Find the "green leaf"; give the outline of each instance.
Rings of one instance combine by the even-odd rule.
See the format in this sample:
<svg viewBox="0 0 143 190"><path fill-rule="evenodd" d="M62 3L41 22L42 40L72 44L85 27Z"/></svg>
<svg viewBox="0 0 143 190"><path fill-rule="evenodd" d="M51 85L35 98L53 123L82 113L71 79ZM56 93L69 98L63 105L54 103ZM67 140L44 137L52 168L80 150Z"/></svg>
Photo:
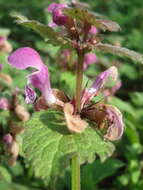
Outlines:
<svg viewBox="0 0 143 190"><path fill-rule="evenodd" d="M92 25L94 25L99 28L105 31L107 30L116 32L117 31L120 29L120 26L116 23L110 20L100 19L98 19L99 15L97 15L84 9L78 8L71 8L69 9L65 9L64 13L70 17L74 19L76 19L80 21L90 23Z"/></svg>
<svg viewBox="0 0 143 190"><path fill-rule="evenodd" d="M132 50L130 50L126 48L115 46L114 46L110 44L107 44L99 43L93 47L96 50L106 53L110 53L121 56L125 56L133 60L134 61L135 61L139 62L143 64L143 55Z"/></svg>
<svg viewBox="0 0 143 190"><path fill-rule="evenodd" d="M0 36L8 36L10 34L10 30L6 28L0 28Z"/></svg>
<svg viewBox="0 0 143 190"><path fill-rule="evenodd" d="M19 184L15 183L10 183L4 180L0 180L0 185L1 189L6 190L39 190L37 188L33 188Z"/></svg>
<svg viewBox="0 0 143 190"><path fill-rule="evenodd" d="M142 107L143 105L143 92L133 92L135 93L130 93L131 100L135 106Z"/></svg>
<svg viewBox="0 0 143 190"><path fill-rule="evenodd" d="M5 168L2 164L0 167L0 180L3 180L1 179L8 181L6 182L11 182L12 178L11 174L9 172L6 167Z"/></svg>
<svg viewBox="0 0 143 190"><path fill-rule="evenodd" d="M22 25L33 30L39 34L44 38L48 41L46 42L53 44L51 45L60 46L58 45L63 46L69 46L69 43L67 39L62 36L58 35L60 34L56 32L52 28L47 25L45 25L39 22L34 20L30 20L26 17L17 13L11 13L12 18L13 17L17 19L15 20L17 23Z"/></svg>
<svg viewBox="0 0 143 190"><path fill-rule="evenodd" d="M82 174L81 178L82 186L83 186L85 190L95 190L96 184L97 184L107 177L111 176L120 168L124 166L124 163L119 160L111 158L102 163L101 164L100 160L96 160L94 163L84 166L82 170Z"/></svg>
<svg viewBox="0 0 143 190"><path fill-rule="evenodd" d="M85 162L92 162L95 158L96 155L98 155L102 161L103 161L114 152L114 148L113 144L107 141L104 141L102 137L98 134L96 130L90 127L87 128L83 133L79 134L72 134L68 131L63 118L63 114L61 112L50 110L46 111L35 113L31 119L26 125L27 126L23 137L23 144L24 156L29 162L35 173L35 176L45 179L47 183L51 182L51 184L54 180L65 172L65 168L70 165L70 160L74 154L78 155L81 164Z"/></svg>

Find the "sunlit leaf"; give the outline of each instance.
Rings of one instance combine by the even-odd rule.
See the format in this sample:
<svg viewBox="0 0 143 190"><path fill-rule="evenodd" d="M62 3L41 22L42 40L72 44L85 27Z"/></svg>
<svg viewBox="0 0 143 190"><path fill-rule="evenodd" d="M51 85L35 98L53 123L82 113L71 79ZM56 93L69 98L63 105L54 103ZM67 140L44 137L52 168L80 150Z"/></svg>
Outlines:
<svg viewBox="0 0 143 190"><path fill-rule="evenodd" d="M114 148L113 144L107 141L104 141L102 137L98 134L96 130L90 127L87 128L83 133L77 134L73 134L69 133L64 121L63 114L60 112L49 110L50 111L45 111L34 114L30 121L26 125L26 129L23 140L25 141L23 146L25 159L28 160L34 171L36 176L45 179L47 183L52 183L53 180L61 175L65 172L65 167L69 166L71 158L75 154L77 154L79 158L81 164L85 162L92 162L95 158L96 155L98 155L102 161L104 160L113 153Z"/></svg>
<svg viewBox="0 0 143 190"><path fill-rule="evenodd" d="M69 42L64 37L60 36L57 32L52 29L54 28L52 28L47 25L45 25L39 22L34 20L30 20L26 17L17 13L11 13L11 16L15 18L16 23L20 24L24 26L33 30L39 34L44 38L45 38L47 42L53 44L51 45L62 46L68 46L69 44Z"/></svg>
<svg viewBox="0 0 143 190"><path fill-rule="evenodd" d="M139 62L143 64L143 55L132 50L129 50L129 49L117 46L116 46L109 44L98 43L98 44L93 47L94 49L105 53L109 53L121 56L125 56L133 60L134 61L135 61Z"/></svg>

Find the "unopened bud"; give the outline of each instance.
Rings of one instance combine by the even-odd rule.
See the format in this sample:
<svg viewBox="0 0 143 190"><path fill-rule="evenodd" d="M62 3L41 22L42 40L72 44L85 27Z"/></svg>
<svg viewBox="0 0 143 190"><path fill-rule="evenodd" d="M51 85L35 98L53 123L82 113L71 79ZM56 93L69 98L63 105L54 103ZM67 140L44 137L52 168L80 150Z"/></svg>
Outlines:
<svg viewBox="0 0 143 190"><path fill-rule="evenodd" d="M7 99L3 97L1 98L0 99L0 109L4 110L8 110L10 108L10 104L8 100L9 99Z"/></svg>
<svg viewBox="0 0 143 190"><path fill-rule="evenodd" d="M25 121L29 120L30 116L28 112L23 106L19 105L17 105L15 109L15 112L17 116L20 120Z"/></svg>
<svg viewBox="0 0 143 190"><path fill-rule="evenodd" d="M94 35L96 35L98 32L97 28L95 26L91 26L90 31L89 29L89 34Z"/></svg>
<svg viewBox="0 0 143 190"><path fill-rule="evenodd" d="M3 141L6 145L10 146L12 144L13 140L13 139L12 135L8 133L9 134L4 135L3 137Z"/></svg>
<svg viewBox="0 0 143 190"><path fill-rule="evenodd" d="M12 166L16 164L16 162L19 152L19 147L18 143L14 140L11 147L10 152L11 156L8 161L8 163L11 167Z"/></svg>
<svg viewBox="0 0 143 190"><path fill-rule="evenodd" d="M11 85L13 81L11 77L10 76L10 75L2 73L0 73L0 79L7 83L9 85ZM2 87L3 86L0 86L0 90Z"/></svg>

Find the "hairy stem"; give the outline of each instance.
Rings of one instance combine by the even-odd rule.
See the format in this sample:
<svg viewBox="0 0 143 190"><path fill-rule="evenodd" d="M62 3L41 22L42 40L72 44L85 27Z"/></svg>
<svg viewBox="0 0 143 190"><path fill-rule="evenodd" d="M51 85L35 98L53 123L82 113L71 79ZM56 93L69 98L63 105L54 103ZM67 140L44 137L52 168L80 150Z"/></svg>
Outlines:
<svg viewBox="0 0 143 190"><path fill-rule="evenodd" d="M72 190L80 190L81 189L80 186L80 166L79 162L78 157L77 155L74 155L72 159L71 174L72 172L71 176L72 180L72 185L71 183L72 187Z"/></svg>
<svg viewBox="0 0 143 190"><path fill-rule="evenodd" d="M79 113L80 112L81 104L82 87L83 75L83 68L84 54L84 50L77 50L78 57L78 61L76 67L76 98L75 96L76 102L76 109Z"/></svg>

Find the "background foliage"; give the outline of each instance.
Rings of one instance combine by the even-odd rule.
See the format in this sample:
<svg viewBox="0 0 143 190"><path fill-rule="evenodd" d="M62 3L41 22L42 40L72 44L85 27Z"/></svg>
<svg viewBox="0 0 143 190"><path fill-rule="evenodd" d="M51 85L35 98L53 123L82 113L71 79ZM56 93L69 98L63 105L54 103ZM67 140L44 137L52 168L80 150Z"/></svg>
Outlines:
<svg viewBox="0 0 143 190"><path fill-rule="evenodd" d="M93 190L97 189L101 190L110 189L123 189L138 190L143 189L143 173L142 175L143 165L142 157L143 151L143 97L143 85L142 81L143 75L143 65L133 62L126 58L119 58L107 54L102 55L98 53L99 64L92 65L87 69L86 74L92 79L94 79L97 73L113 64L117 66L119 69L120 76L123 84L116 97L112 98L110 101L122 111L126 128L122 140L116 143L117 148L113 156L103 163L102 163L97 159L94 163L82 166L82 190ZM51 75L52 86L62 89L66 91L70 79L71 89L75 86L72 80L73 75L70 71L63 74L65 75L60 75L59 70L59 66L55 58L58 57L59 48L50 46L45 43L40 36L21 26L14 24L12 19L9 15L11 11L17 11L31 19L39 20L43 23L48 23L49 17L45 9L52 2L47 0L30 0L14 0L8 1L0 0L0 28L6 28L10 30L9 40L13 46L13 49L24 46L29 46L35 48L40 51L42 56L49 68ZM143 47L142 43L143 39L143 1L139 0L95 0L97 1L87 0L83 1L90 4L93 11L100 13L106 16L110 19L119 23L122 29L120 32L114 34L102 33L101 36L105 41L114 44L118 43L125 47L135 50L141 53L143 52ZM4 190L22 189L25 190L42 190L47 189L44 181L33 176L33 171L25 161L20 156L16 166L10 168L3 160L3 152L0 148L1 153L0 176L0 188ZM10 74L14 80L14 85L23 88L25 81L19 79L24 77L27 71L21 72L10 68L5 64L6 60L6 55L0 56L0 60L5 66L3 72ZM70 188L70 183L69 170L66 171L65 177L60 179L60 181L56 185L56 189L62 190ZM0 112L0 123L5 123L6 112ZM60 76L61 82L57 80ZM107 35L106 40L105 35Z"/></svg>

